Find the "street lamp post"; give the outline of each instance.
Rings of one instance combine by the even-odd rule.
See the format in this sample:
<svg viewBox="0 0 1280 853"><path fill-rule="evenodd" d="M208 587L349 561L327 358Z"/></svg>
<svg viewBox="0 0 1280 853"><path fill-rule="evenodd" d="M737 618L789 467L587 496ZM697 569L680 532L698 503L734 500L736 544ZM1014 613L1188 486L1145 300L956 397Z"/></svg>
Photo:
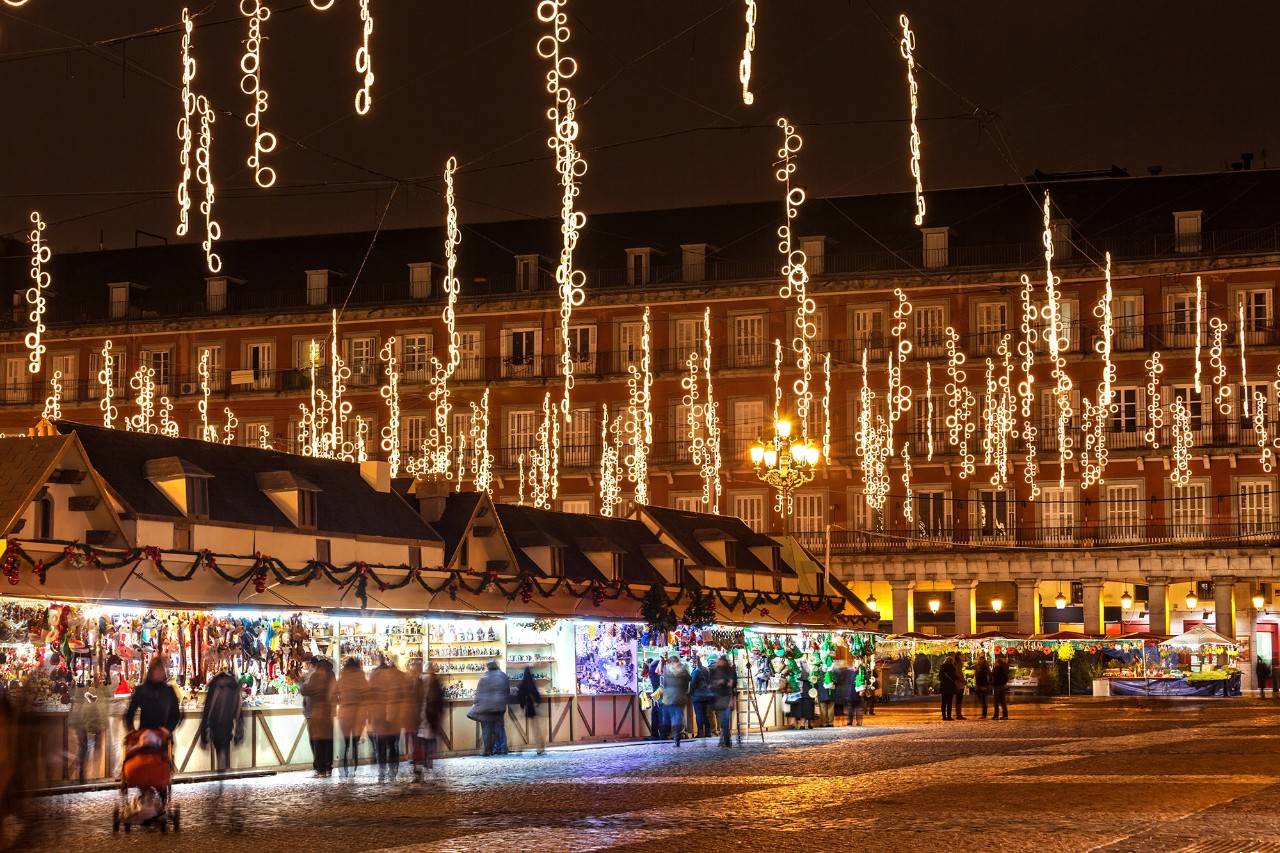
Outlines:
<svg viewBox="0 0 1280 853"><path fill-rule="evenodd" d="M784 522L784 532L790 533L790 517L793 505L793 495L796 490L813 479L822 456L820 447L811 440L793 437L793 424L785 418L779 418L773 423L774 433L770 440L760 439L750 448L749 456L758 478L779 492L781 510Z"/></svg>

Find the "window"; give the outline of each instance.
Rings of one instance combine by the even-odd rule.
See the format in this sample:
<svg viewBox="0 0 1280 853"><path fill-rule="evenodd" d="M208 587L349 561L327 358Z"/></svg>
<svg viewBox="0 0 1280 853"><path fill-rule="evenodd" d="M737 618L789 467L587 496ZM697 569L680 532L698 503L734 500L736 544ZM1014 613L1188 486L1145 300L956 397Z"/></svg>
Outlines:
<svg viewBox="0 0 1280 853"><path fill-rule="evenodd" d="M1138 388L1113 388L1113 404L1114 408L1111 417L1111 433L1133 433L1137 431L1139 422Z"/></svg>
<svg viewBox="0 0 1280 853"><path fill-rule="evenodd" d="M913 494L913 512L915 529L910 532L914 535L922 535L926 537L949 537L951 530L951 508L945 491L918 491Z"/></svg>
<svg viewBox="0 0 1280 853"><path fill-rule="evenodd" d="M1207 513L1206 484L1202 482L1192 482L1185 486L1171 485L1169 510L1173 537L1178 538L1204 538L1207 526Z"/></svg>
<svg viewBox="0 0 1280 853"><path fill-rule="evenodd" d="M977 490L975 495L973 491L969 500L971 529L975 538L1003 538L1012 536L1012 520L1011 511L1013 504L1012 496L1009 492L992 490Z"/></svg>
<svg viewBox="0 0 1280 853"><path fill-rule="evenodd" d="M1243 305L1244 323L1247 344L1259 344L1268 343L1267 334L1272 327L1272 291L1268 289L1250 289L1240 293L1238 297Z"/></svg>
<svg viewBox="0 0 1280 853"><path fill-rule="evenodd" d="M1075 538L1075 512L1074 491L1073 487L1045 487L1037 502L1040 509L1043 539L1047 541L1061 541Z"/></svg>
<svg viewBox="0 0 1280 853"><path fill-rule="evenodd" d="M198 367L207 352L210 371L210 384L213 390L222 390L225 386L226 378L224 369L225 365L223 354L223 349L221 345L202 344L196 346L195 357L192 374L197 376L196 382L198 391Z"/></svg>
<svg viewBox="0 0 1280 853"><path fill-rule="evenodd" d="M673 495L674 508L681 511L700 512L704 510L701 495L694 495L684 494L684 495Z"/></svg>
<svg viewBox="0 0 1280 853"><path fill-rule="evenodd" d="M826 238L821 236L800 237L800 247L806 257L806 269L812 275L822 274L825 270Z"/></svg>
<svg viewBox="0 0 1280 853"><path fill-rule="evenodd" d="M596 435L592 409L588 407L572 409L572 418L565 426L564 439L562 445L563 463L568 466L582 467L592 464L592 452Z"/></svg>
<svg viewBox="0 0 1280 853"><path fill-rule="evenodd" d="M1059 349L1063 352L1070 352L1075 351L1080 340L1079 325L1078 303L1074 300L1059 300Z"/></svg>
<svg viewBox="0 0 1280 853"><path fill-rule="evenodd" d="M757 367L765 364L765 317L759 313L749 315L737 315L732 318L732 367Z"/></svg>
<svg viewBox="0 0 1280 853"><path fill-rule="evenodd" d="M1114 330L1113 347L1118 350L1127 351L1141 349L1143 344L1143 329L1144 321L1142 296L1138 294L1119 295L1114 299L1113 314L1113 326Z"/></svg>
<svg viewBox="0 0 1280 853"><path fill-rule="evenodd" d="M1274 529L1274 511L1272 482L1266 481L1247 481L1239 484L1237 519L1240 533L1246 535L1271 533Z"/></svg>
<svg viewBox="0 0 1280 853"><path fill-rule="evenodd" d="M227 278L222 276L206 278L206 310L211 313L219 313L226 310L227 304Z"/></svg>
<svg viewBox="0 0 1280 853"><path fill-rule="evenodd" d="M1166 342L1169 347L1194 347L1196 335L1195 293L1177 293L1168 295L1168 326L1166 330ZM1203 340L1208 338L1208 329L1202 314L1201 319Z"/></svg>
<svg viewBox="0 0 1280 853"><path fill-rule="evenodd" d="M1054 257L1063 259L1071 257L1072 252L1072 224L1070 220L1064 219L1055 219L1050 222L1050 230Z"/></svg>
<svg viewBox="0 0 1280 853"><path fill-rule="evenodd" d="M402 336L400 348L400 367L402 380L411 383L419 383L424 382L428 379L432 344L431 334L425 333L410 333Z"/></svg>
<svg viewBox="0 0 1280 853"><path fill-rule="evenodd" d="M245 352L245 367L253 371L253 382L251 386L253 390L266 390L273 387L273 344L269 342L247 344Z"/></svg>
<svg viewBox="0 0 1280 853"><path fill-rule="evenodd" d="M930 424L930 403L927 395L916 396L913 401L911 411L911 440L913 457L927 458L929 453L929 433L932 426L933 454L943 454L951 452L947 443L947 429L945 425L945 414L947 406L947 400L941 388L935 388L932 403L932 424ZM940 377L934 375L935 382Z"/></svg>
<svg viewBox="0 0 1280 853"><path fill-rule="evenodd" d="M45 493L33 501L33 507L35 519L34 529L37 539L48 540L54 538L54 503L52 497Z"/></svg>
<svg viewBox="0 0 1280 853"><path fill-rule="evenodd" d="M949 262L949 228L922 228L923 240L923 266L927 269L945 267Z"/></svg>
<svg viewBox="0 0 1280 853"><path fill-rule="evenodd" d="M691 352L701 352L703 345L703 326L702 317L676 319L674 333L675 346L673 355L676 361L673 366L677 368L681 367Z"/></svg>
<svg viewBox="0 0 1280 853"><path fill-rule="evenodd" d="M481 330L463 330L458 333L459 341L460 360L454 375L459 379L479 379L483 377L482 345Z"/></svg>
<svg viewBox="0 0 1280 853"><path fill-rule="evenodd" d="M537 289L538 277L539 255L522 255L516 257L516 290L523 292L531 291Z"/></svg>
<svg viewBox="0 0 1280 853"><path fill-rule="evenodd" d="M64 401L74 401L78 398L77 374L76 376L77 354L57 354L52 357L52 371L61 373L62 396Z"/></svg>
<svg viewBox="0 0 1280 853"><path fill-rule="evenodd" d="M732 435L733 443L727 458L735 461L745 458L751 445L761 436L765 422L765 402L759 399L738 399L732 401L733 431Z"/></svg>
<svg viewBox="0 0 1280 853"><path fill-rule="evenodd" d="M587 515L591 514L592 506L591 498L569 498L563 499L560 503L560 509L562 512L582 515Z"/></svg>
<svg viewBox="0 0 1280 853"><path fill-rule="evenodd" d="M129 314L130 283L112 283L107 286L109 290L109 305L111 318L124 318Z"/></svg>
<svg viewBox="0 0 1280 853"><path fill-rule="evenodd" d="M594 369L595 326L571 326L569 330L569 349L572 360L578 367L589 371ZM562 343L557 334L557 352L561 351Z"/></svg>
<svg viewBox="0 0 1280 853"><path fill-rule="evenodd" d="M1105 486L1103 511L1106 519L1106 531L1105 538L1123 541L1135 541L1143 538L1144 528L1140 486L1135 484L1116 484Z"/></svg>
<svg viewBox="0 0 1280 853"><path fill-rule="evenodd" d="M433 277L435 265L429 262L409 264L410 286L410 298L415 299L429 299L432 293Z"/></svg>
<svg viewBox="0 0 1280 853"><path fill-rule="evenodd" d="M4 398L6 402L15 403L27 402L30 391L30 382L26 358L10 358L5 361L5 379Z"/></svg>
<svg viewBox="0 0 1280 853"><path fill-rule="evenodd" d="M1002 337L1007 331L1008 306L1004 303L979 303L976 308L976 326L978 334L978 344L983 352L994 352Z"/></svg>
<svg viewBox="0 0 1280 853"><path fill-rule="evenodd" d="M684 282L699 282L705 280L707 276L707 257L711 247L705 243L681 244L682 260L682 277Z"/></svg>
<svg viewBox="0 0 1280 853"><path fill-rule="evenodd" d="M619 340L618 350L621 358L619 366L622 371L628 371L632 364L639 368L642 355L642 348L643 326L642 322L623 322L618 326Z"/></svg>
<svg viewBox="0 0 1280 853"><path fill-rule="evenodd" d="M936 355L944 352L945 338L945 315L944 306L938 305L927 305L917 307L914 312L915 322L915 342L916 350L922 355Z"/></svg>
<svg viewBox="0 0 1280 853"><path fill-rule="evenodd" d="M857 530L870 531L883 531L885 518L883 510L877 510L867 503L865 494L859 493L850 493L849 520L850 526Z"/></svg>
<svg viewBox="0 0 1280 853"><path fill-rule="evenodd" d="M187 515L193 517L207 517L209 513L208 479L204 477L186 477L186 487Z"/></svg>
<svg viewBox="0 0 1280 853"><path fill-rule="evenodd" d="M1238 386L1241 404L1236 410L1239 416L1241 429L1247 431L1253 429L1253 416L1259 404L1265 420L1269 425L1274 419L1271 396L1271 383L1255 383Z"/></svg>
<svg viewBox="0 0 1280 853"><path fill-rule="evenodd" d="M306 272L307 280L307 305L325 305L329 300L329 270L311 270Z"/></svg>
<svg viewBox="0 0 1280 853"><path fill-rule="evenodd" d="M794 497L794 530L801 534L813 534L825 531L826 525L826 495L822 493L813 493L799 492Z"/></svg>
<svg viewBox="0 0 1280 853"><path fill-rule="evenodd" d="M367 385L376 384L378 377L376 347L376 339L372 336L362 336L347 339L343 342L348 366L351 372L349 383L353 385Z"/></svg>
<svg viewBox="0 0 1280 853"><path fill-rule="evenodd" d="M510 377L530 377L539 375L537 359L538 340L540 336L540 329L514 329L505 333L504 340L505 348L504 375Z"/></svg>
<svg viewBox="0 0 1280 853"><path fill-rule="evenodd" d="M242 423L238 442L241 446L252 447L260 447L261 436L266 434L268 445L272 444L273 434L273 420L267 419L265 420L247 420Z"/></svg>
<svg viewBox="0 0 1280 853"><path fill-rule="evenodd" d="M169 385L171 381L171 351L167 349L161 350L140 350L139 355L139 363L149 366L154 372L154 381L157 395L165 395L169 393Z"/></svg>
<svg viewBox="0 0 1280 853"><path fill-rule="evenodd" d="M427 437L427 419L425 415L402 415L400 425L401 456L420 454L423 443Z"/></svg>
<svg viewBox="0 0 1280 853"><path fill-rule="evenodd" d="M1199 253L1202 248L1202 211L1183 211L1173 213L1174 220L1175 250L1179 253Z"/></svg>
<svg viewBox="0 0 1280 853"><path fill-rule="evenodd" d="M1173 395L1170 401L1168 422L1172 425L1172 413L1174 409L1173 400L1180 400L1190 416L1190 427L1193 432L1200 431L1204 425L1202 415L1203 383L1202 384L1202 394L1196 394L1193 386L1174 386L1172 390Z"/></svg>
<svg viewBox="0 0 1280 853"><path fill-rule="evenodd" d="M317 494L309 490L299 489L297 493L298 501L298 527L317 528Z"/></svg>
<svg viewBox="0 0 1280 853"><path fill-rule="evenodd" d="M761 533L766 532L765 498L762 494L755 493L751 494L736 494L732 496L732 514L740 519L753 531Z"/></svg>
<svg viewBox="0 0 1280 853"><path fill-rule="evenodd" d="M528 454L536 445L536 437L538 414L535 410L515 410L507 412L507 465L515 466L521 453L526 456L526 466L528 462Z"/></svg>
<svg viewBox="0 0 1280 853"><path fill-rule="evenodd" d="M316 561L322 563L331 563L331 545L330 540L324 539L316 539Z"/></svg>
<svg viewBox="0 0 1280 853"><path fill-rule="evenodd" d="M626 249L627 261L627 284L632 286L645 285L651 281L651 265L652 249L648 248Z"/></svg>
<svg viewBox="0 0 1280 853"><path fill-rule="evenodd" d="M851 355L855 361L860 360L864 350L871 350L869 357L874 359L878 357L877 351L884 347L884 311L879 308L860 308L853 311L853 349Z"/></svg>

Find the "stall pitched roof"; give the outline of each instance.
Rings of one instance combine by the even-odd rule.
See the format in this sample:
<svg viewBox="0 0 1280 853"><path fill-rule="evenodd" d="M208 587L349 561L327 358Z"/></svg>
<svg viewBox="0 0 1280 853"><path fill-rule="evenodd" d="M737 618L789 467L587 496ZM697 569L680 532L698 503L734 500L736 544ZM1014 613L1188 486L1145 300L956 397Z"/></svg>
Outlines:
<svg viewBox="0 0 1280 853"><path fill-rule="evenodd" d="M607 580L586 554L604 550L621 555L622 580L639 584L663 583L664 577L649 561L644 549L648 546L661 544L650 530L639 521L560 512L510 504L496 504L496 510L502 526L517 555L518 563L526 570L537 569L523 548L553 542L562 549L563 569L566 577L576 580Z"/></svg>
<svg viewBox="0 0 1280 853"><path fill-rule="evenodd" d="M72 439L66 436L8 437L0 443L0 470L4 470L5 476L0 479L0 522L4 524L1 535L7 534L26 511L28 506L42 488Z"/></svg>
<svg viewBox="0 0 1280 853"><path fill-rule="evenodd" d="M257 448L117 430L60 420L55 427L64 435L74 434L84 449L89 463L129 511L137 515L167 518L185 517L147 477L148 462L176 457L210 474L208 520L214 523L290 528L294 526L259 486L259 476L289 471L293 488L310 487L333 497L317 501L317 532L347 535L362 535L418 541L440 541L440 537L397 493L376 491L361 475L358 464L319 459Z"/></svg>
<svg viewBox="0 0 1280 853"><path fill-rule="evenodd" d="M716 540L740 542L744 547L738 550L734 571L772 574L772 570L750 551L750 547L764 547L781 548L781 543L772 537L752 530L745 522L734 516L696 512L646 505L638 508L640 513L649 517L660 530L668 535L692 562L705 567L726 568L702 543ZM780 561L780 575L795 576L795 568Z"/></svg>

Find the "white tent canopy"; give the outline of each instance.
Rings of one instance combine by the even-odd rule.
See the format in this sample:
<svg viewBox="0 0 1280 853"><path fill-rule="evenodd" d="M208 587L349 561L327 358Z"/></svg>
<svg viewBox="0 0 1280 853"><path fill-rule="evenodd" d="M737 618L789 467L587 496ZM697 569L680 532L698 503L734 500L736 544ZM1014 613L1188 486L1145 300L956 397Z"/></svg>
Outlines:
<svg viewBox="0 0 1280 853"><path fill-rule="evenodd" d="M1196 649L1208 646L1229 646L1234 647L1238 645L1236 641L1217 632L1202 623L1185 632L1160 643L1162 647L1186 649Z"/></svg>

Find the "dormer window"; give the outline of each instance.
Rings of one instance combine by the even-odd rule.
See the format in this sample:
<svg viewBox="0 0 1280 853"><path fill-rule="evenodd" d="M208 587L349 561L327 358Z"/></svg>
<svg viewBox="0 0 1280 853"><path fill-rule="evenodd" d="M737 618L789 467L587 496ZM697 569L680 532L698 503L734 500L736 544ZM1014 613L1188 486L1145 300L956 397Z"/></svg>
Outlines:
<svg viewBox="0 0 1280 853"><path fill-rule="evenodd" d="M711 244L703 243L681 244L682 260L682 278L684 282L700 282L706 280L708 258L712 250Z"/></svg>
<svg viewBox="0 0 1280 853"><path fill-rule="evenodd" d="M1071 219L1053 219L1050 224L1053 252L1056 258L1064 259L1072 256L1072 249L1073 229Z"/></svg>
<svg viewBox="0 0 1280 853"><path fill-rule="evenodd" d="M539 260L539 255L518 255L516 259L516 290L520 292L529 292L537 289Z"/></svg>
<svg viewBox="0 0 1280 853"><path fill-rule="evenodd" d="M109 300L109 316L113 319L127 318L130 314L131 300L134 291L141 289L140 285L130 282L113 282L108 284Z"/></svg>
<svg viewBox="0 0 1280 853"><path fill-rule="evenodd" d="M653 249L648 247L626 249L627 263L627 284L631 286L641 286L649 284L651 280L651 269Z"/></svg>
<svg viewBox="0 0 1280 853"><path fill-rule="evenodd" d="M949 264L949 227L944 227L921 229L923 238L923 266L927 269L934 269L944 267Z"/></svg>
<svg viewBox="0 0 1280 853"><path fill-rule="evenodd" d="M165 457L146 461L143 475L153 483L180 512L189 518L207 518L209 514L209 481L213 476L191 463L178 457Z"/></svg>
<svg viewBox="0 0 1280 853"><path fill-rule="evenodd" d="M257 477L258 487L295 526L302 529L314 529L318 527L318 495L321 490L309 481L291 471L280 471L258 472Z"/></svg>
<svg viewBox="0 0 1280 853"><path fill-rule="evenodd" d="M431 297L436 274L437 264L431 262L409 263L410 295L411 299L427 299Z"/></svg>
<svg viewBox="0 0 1280 853"><path fill-rule="evenodd" d="M306 271L307 283L307 305L324 305L328 303L329 299L330 271L326 269Z"/></svg>
<svg viewBox="0 0 1280 853"><path fill-rule="evenodd" d="M1199 253L1202 249L1202 211L1196 210L1194 211L1181 211L1173 213L1175 238L1175 248L1177 253Z"/></svg>
<svg viewBox="0 0 1280 853"><path fill-rule="evenodd" d="M822 274L825 270L825 258L827 250L827 238L823 236L805 236L799 238L800 247L806 257L806 269L811 274Z"/></svg>

